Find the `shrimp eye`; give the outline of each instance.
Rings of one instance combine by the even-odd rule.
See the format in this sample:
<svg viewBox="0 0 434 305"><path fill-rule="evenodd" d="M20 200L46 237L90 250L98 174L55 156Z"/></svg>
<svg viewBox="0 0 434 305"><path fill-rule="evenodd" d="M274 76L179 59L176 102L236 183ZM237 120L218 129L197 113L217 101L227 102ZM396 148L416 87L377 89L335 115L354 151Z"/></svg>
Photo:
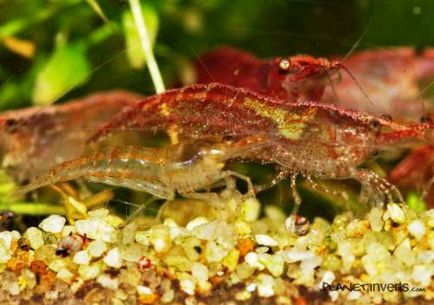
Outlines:
<svg viewBox="0 0 434 305"><path fill-rule="evenodd" d="M291 61L287 58L281 58L279 62L279 73L284 74L288 73L290 71L291 67Z"/></svg>
<svg viewBox="0 0 434 305"><path fill-rule="evenodd" d="M422 122L420 123L425 123L427 124L432 123L432 119L429 115L426 115L422 116L420 120Z"/></svg>
<svg viewBox="0 0 434 305"><path fill-rule="evenodd" d="M379 121L374 119L375 120L371 120L369 123L370 128L374 131L379 131L381 126L380 122Z"/></svg>

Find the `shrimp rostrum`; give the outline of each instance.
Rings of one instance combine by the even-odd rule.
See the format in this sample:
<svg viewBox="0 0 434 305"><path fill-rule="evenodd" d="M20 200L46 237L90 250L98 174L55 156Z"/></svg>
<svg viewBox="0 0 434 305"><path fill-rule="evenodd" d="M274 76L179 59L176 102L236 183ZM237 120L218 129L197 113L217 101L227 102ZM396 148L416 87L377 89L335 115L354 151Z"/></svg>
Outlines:
<svg viewBox="0 0 434 305"><path fill-rule="evenodd" d="M222 181L229 184L231 177L235 177L245 180L248 186L248 194L252 195L253 187L249 178L229 170L224 170L225 162L229 160L241 157L248 152L252 153L265 143L260 139L251 137L241 140L235 143L229 141L213 144L206 141L173 145L163 148L141 147L133 146L109 148L87 154L60 164L31 182L18 189L17 193L21 194L29 192L38 188L59 182L83 178L89 181L124 187L134 190L146 192L160 199L173 200L177 192L183 196L201 199L201 194L196 191L210 188Z"/></svg>
<svg viewBox="0 0 434 305"><path fill-rule="evenodd" d="M247 90L219 84L208 85L195 85L149 97L122 113L106 124L102 128L90 141L95 141L103 138L115 130L143 130L167 132L174 142L186 139L192 140L206 136L230 136L234 139L257 135L267 139L267 144L258 151L244 154L243 158L253 159L260 162L271 162L281 165L282 171L280 178L291 177L293 181L292 186L295 194L295 178L299 175L324 179L345 179L352 178L358 180L362 186L362 199L381 204L386 200L401 201L402 197L397 189L388 182L371 171L360 167L378 151L398 146L410 147L420 143L433 143L433 122L402 124L379 117L342 108L338 106L314 102L285 103L274 98L263 96Z"/></svg>

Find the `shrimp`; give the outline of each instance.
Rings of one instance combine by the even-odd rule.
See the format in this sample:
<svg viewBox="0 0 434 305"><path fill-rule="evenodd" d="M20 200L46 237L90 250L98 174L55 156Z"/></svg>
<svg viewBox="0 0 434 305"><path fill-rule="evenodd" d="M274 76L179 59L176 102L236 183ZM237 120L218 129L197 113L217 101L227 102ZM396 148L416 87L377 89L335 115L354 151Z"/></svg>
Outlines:
<svg viewBox="0 0 434 305"><path fill-rule="evenodd" d="M374 112L379 113L387 113L400 120L414 120L420 117L422 121L433 121L434 117L424 114L433 110L432 100L420 98L423 92L420 88L420 82L431 80L434 76L434 49L426 49L420 55L412 48L398 48L394 49L362 51L342 61L352 72L375 103ZM399 185L408 186L427 186L427 200L432 206L434 203L434 188L429 190L430 181L434 174L432 157L434 153L432 146L423 146L414 150L410 155L400 162L390 174L390 180ZM368 106L360 91L349 78L344 76L341 82L335 85L335 91L338 95L338 104L360 110L368 110ZM326 88L323 100L325 102L336 102L335 93Z"/></svg>
<svg viewBox="0 0 434 305"><path fill-rule="evenodd" d="M230 141L214 144L200 142L177 144L163 148L141 147L133 146L109 148L87 154L60 164L31 182L18 189L17 194L23 194L44 186L64 181L73 180L79 178L84 178L89 181L124 187L138 191L146 192L158 198L170 201L174 199L176 193L191 197L200 198L202 193L195 194L196 191L211 187L221 180L226 180L231 177L236 177L246 181L249 195L253 195L253 186L249 178L229 170L223 170L226 161L242 156L248 152L252 153L265 143L260 138L250 137L234 143Z"/></svg>
<svg viewBox="0 0 434 305"><path fill-rule="evenodd" d="M279 98L288 102L294 102L301 98L339 104L345 107L381 114L388 114L394 117L412 119L419 118L429 105L418 100L421 94L418 82L432 78L434 74L434 49L428 49L420 56L412 48L400 48L388 50L363 51L346 58L335 57L335 59L317 58L306 55L301 55L286 57L279 57L268 60L261 60L243 51L227 47L223 47L202 56L196 63L197 83L208 83L216 81L232 86L246 88L259 93ZM342 69L348 72L343 75L339 73L339 81L331 81L331 76Z"/></svg>
<svg viewBox="0 0 434 305"><path fill-rule="evenodd" d="M399 163L392 171L389 176L390 181L400 185L416 187L425 186L425 191L427 202L430 206L434 206L434 190L433 186L434 178L434 146L429 145L420 147L414 150Z"/></svg>
<svg viewBox="0 0 434 305"><path fill-rule="evenodd" d="M386 113L396 118L412 120L419 119L423 114L433 109L429 100L420 100L421 92L419 82L434 78L434 52L431 48L426 50L420 55L413 48L396 48L398 49L372 50L358 52L346 59L341 59L342 63L352 74L373 102L374 107L368 104L365 95L348 75L342 75L340 82L334 84L333 88L326 88L323 98L323 102L337 103L343 106L362 111L372 111L378 114Z"/></svg>
<svg viewBox="0 0 434 305"><path fill-rule="evenodd" d="M281 179L290 175L293 193L297 206L301 202L295 190L295 181L298 174L308 178L312 176L323 179L338 179L355 178L362 184L362 198L372 202L380 203L386 200L403 200L397 188L367 169L360 168L361 164L379 150L398 145L409 147L419 143L433 143L433 122L404 124L397 123L384 118L357 112L333 105L308 101L300 101L296 103L288 103L244 89L220 84L186 86L182 89L170 90L165 93L149 97L125 111L103 126L89 141L94 142L117 130L138 130L161 131L168 133L173 143L208 136L230 137L236 139L251 136L260 136L268 140L269 144L253 154L246 154L242 157L258 161L274 163L282 167Z"/></svg>
<svg viewBox="0 0 434 305"><path fill-rule="evenodd" d="M293 102L299 97L306 97L327 103L332 103L362 111L369 111L379 115L385 113L386 118L392 115L395 119L404 120L415 120L434 108L430 101L419 99L422 94L418 83L434 77L434 49L427 49L421 54L417 54L415 50L410 48L402 48L359 52L345 59L328 60L321 58L316 58L298 56L262 61L245 52L229 48L222 48L204 55L197 63L198 83L206 83L211 82L213 78L223 83L235 86L244 87L263 94L282 98L289 102ZM341 77L341 82L333 82L331 87L325 87L324 79L326 75L336 72L340 67L349 72ZM314 88L317 94L299 94L300 88ZM419 163L420 153L417 151L406 160L410 160L414 156L415 162ZM283 66L288 68L287 72L292 69L292 73L286 74L277 67ZM407 161L403 161L402 169L399 165L395 172L403 172ZM414 173L405 171L407 175L418 175L419 171L415 169ZM391 176L396 182L400 180ZM313 85L306 85L313 81ZM420 182L426 182L423 178Z"/></svg>
<svg viewBox="0 0 434 305"><path fill-rule="evenodd" d="M286 101L294 102L301 98L312 100L320 100L323 94L325 87L329 82L329 76L342 68L340 62L336 61L330 61L325 58L315 58L308 55L299 55L287 57L280 57L267 60L261 60L246 52L230 47L221 47L202 56L196 63L196 72L197 76L196 83L203 84L214 82L219 82L225 84L248 89L266 95L279 98Z"/></svg>
<svg viewBox="0 0 434 305"><path fill-rule="evenodd" d="M415 149L398 164L392 171L389 176L390 181L399 185L422 188L423 190L422 194L426 199L429 206L434 207L434 144L419 147ZM430 117L428 116L424 119L428 122L434 120L434 114Z"/></svg>
<svg viewBox="0 0 434 305"><path fill-rule="evenodd" d="M0 114L0 154L1 166L7 170L10 175L20 182L28 180L44 172L53 166L61 162L76 157L85 151L85 141L97 126L119 112L126 106L132 104L140 99L139 95L121 91L111 91L113 92L96 93L82 100L73 101L65 104L46 107L34 107L27 109L10 111Z"/></svg>

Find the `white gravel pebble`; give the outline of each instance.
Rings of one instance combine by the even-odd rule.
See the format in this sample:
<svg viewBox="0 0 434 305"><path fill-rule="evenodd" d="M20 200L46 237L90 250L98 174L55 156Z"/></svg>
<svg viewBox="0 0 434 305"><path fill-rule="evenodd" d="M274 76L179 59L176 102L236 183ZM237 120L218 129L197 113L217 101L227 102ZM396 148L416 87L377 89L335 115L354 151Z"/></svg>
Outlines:
<svg viewBox="0 0 434 305"><path fill-rule="evenodd" d="M4 232L0 232L0 243L2 243L4 247L10 249L13 237L13 236L12 232L6 231L2 231Z"/></svg>
<svg viewBox="0 0 434 305"><path fill-rule="evenodd" d="M136 232L135 233L135 240L136 242L141 244L147 246L151 245L150 236L150 231L138 231Z"/></svg>
<svg viewBox="0 0 434 305"><path fill-rule="evenodd" d="M56 272L58 272L66 267L65 265L65 261L59 258L60 259L54 259L48 266L48 268Z"/></svg>
<svg viewBox="0 0 434 305"><path fill-rule="evenodd" d="M270 247L274 246L278 246L278 242L270 236L265 234L257 234L255 235L255 239L257 243L257 244L266 246L270 246Z"/></svg>
<svg viewBox="0 0 434 305"><path fill-rule="evenodd" d="M334 273L331 271L326 271L323 276L318 287L319 289L323 289L327 284L330 285L332 284L336 277Z"/></svg>
<svg viewBox="0 0 434 305"><path fill-rule="evenodd" d="M86 250L82 250L75 253L75 254L73 258L73 262L80 265L87 265L90 263L91 257L89 254L90 253Z"/></svg>
<svg viewBox="0 0 434 305"><path fill-rule="evenodd" d="M184 274L181 274L179 278L179 282L181 290L190 295L194 295L195 291L195 286L196 288L195 282L193 277L187 274L183 273Z"/></svg>
<svg viewBox="0 0 434 305"><path fill-rule="evenodd" d="M95 240L91 242L90 242L86 250L87 250L92 257L98 257L102 256L105 251L107 250L107 246L105 242L101 240Z"/></svg>
<svg viewBox="0 0 434 305"><path fill-rule="evenodd" d="M373 231L380 232L382 229L384 225L384 221L382 219L383 214L383 210L377 207L373 207L375 208L372 208L368 215L368 220L369 218L371 228Z"/></svg>
<svg viewBox="0 0 434 305"><path fill-rule="evenodd" d="M89 218L91 219L78 220L75 224L78 233L82 235L86 235L88 238L98 240L98 239L102 240L106 242L112 243L116 242L118 238L118 234L116 229L112 226L103 220L99 219Z"/></svg>
<svg viewBox="0 0 434 305"><path fill-rule="evenodd" d="M166 252L171 248L172 244L169 228L165 227L158 227L156 228L151 230L150 235L150 241L153 246L155 251L158 253L164 253Z"/></svg>
<svg viewBox="0 0 434 305"><path fill-rule="evenodd" d="M46 232L54 233L58 233L62 232L62 230L66 222L66 218L59 215L50 215L50 216L44 219L39 225L40 228Z"/></svg>
<svg viewBox="0 0 434 305"><path fill-rule="evenodd" d="M229 251L218 244L212 241L211 241L206 244L204 253L205 257L208 262L218 262L222 261Z"/></svg>
<svg viewBox="0 0 434 305"><path fill-rule="evenodd" d="M261 211L261 205L259 201L256 198L250 197L242 203L240 209L241 207L240 219L241 219L248 222L252 222L258 219L259 216Z"/></svg>
<svg viewBox="0 0 434 305"><path fill-rule="evenodd" d="M15 281L7 281L3 283L2 282L3 289L4 289L12 295L17 296L15 295L19 295L20 291L20 290L19 286L18 281L14 280Z"/></svg>
<svg viewBox="0 0 434 305"><path fill-rule="evenodd" d="M260 263L264 265L265 267L274 277L278 277L282 275L284 270L284 262L281 256L279 255L271 255L266 253L262 253L257 255Z"/></svg>
<svg viewBox="0 0 434 305"><path fill-rule="evenodd" d="M289 263L293 263L304 260L315 256L313 252L306 251L302 251L295 249L290 249L292 250L287 250L279 252L282 256L285 261Z"/></svg>
<svg viewBox="0 0 434 305"><path fill-rule="evenodd" d="M0 244L0 263L7 263L11 257L12 255L11 251L7 248L1 243Z"/></svg>
<svg viewBox="0 0 434 305"><path fill-rule="evenodd" d="M29 227L23 235L30 243L30 246L35 250L39 248L40 246L44 245L44 242L43 235L42 231L35 227Z"/></svg>
<svg viewBox="0 0 434 305"><path fill-rule="evenodd" d="M254 292L256 290L257 286L255 283L251 283L246 286L246 290L249 292Z"/></svg>
<svg viewBox="0 0 434 305"><path fill-rule="evenodd" d="M415 220L408 224L408 230L410 233L410 234L414 236L417 241L418 239L418 241L422 239L426 233L426 228L424 223L420 220Z"/></svg>
<svg viewBox="0 0 434 305"><path fill-rule="evenodd" d="M57 273L56 277L62 280L67 283L71 283L75 275L72 273L66 268L61 268Z"/></svg>
<svg viewBox="0 0 434 305"><path fill-rule="evenodd" d="M245 262L252 267L256 268L260 270L263 270L265 267L259 260L258 254L255 252L250 252L246 254L244 258Z"/></svg>
<svg viewBox="0 0 434 305"><path fill-rule="evenodd" d="M407 238L401 242L395 250L394 252L394 256L399 259L403 263L408 266L412 266L415 262L415 255L411 249L410 240Z"/></svg>
<svg viewBox="0 0 434 305"><path fill-rule="evenodd" d="M415 281L419 283L423 287L427 287L430 285L432 276L433 276L433 268L426 265L416 265L413 267L413 271L412 276Z"/></svg>
<svg viewBox="0 0 434 305"><path fill-rule="evenodd" d="M120 251L118 247L114 247L116 248L112 248L106 255L103 260L105 264L111 267L116 268L120 268L122 265L122 259Z"/></svg>
<svg viewBox="0 0 434 305"><path fill-rule="evenodd" d="M355 258L355 257L352 253L352 246L350 241L343 241L338 244L338 254L342 257L343 267L346 272L349 272L356 259Z"/></svg>
<svg viewBox="0 0 434 305"><path fill-rule="evenodd" d="M79 269L78 267L78 272L82 280L84 280L84 281L97 278L101 273L101 269L99 265L95 264L91 264L93 265L80 265Z"/></svg>
<svg viewBox="0 0 434 305"><path fill-rule="evenodd" d="M387 210L390 217L394 222L400 224L404 223L405 219L405 215L404 212L398 204L392 203L387 205Z"/></svg>
<svg viewBox="0 0 434 305"><path fill-rule="evenodd" d="M119 283L117 278L111 278L109 275L105 274L101 274L97 279L96 281L104 287L109 289L114 290L118 289Z"/></svg>
<svg viewBox="0 0 434 305"><path fill-rule="evenodd" d="M356 300L360 299L360 298L362 295L363 294L359 291L353 291L349 292L347 296L347 300Z"/></svg>
<svg viewBox="0 0 434 305"><path fill-rule="evenodd" d="M65 237L70 235L74 233L76 233L76 231L75 226L69 225L65 225L62 230L62 234L61 232L62 237Z"/></svg>
<svg viewBox="0 0 434 305"><path fill-rule="evenodd" d="M274 283L274 279L271 275L265 274L259 274L257 278L256 279L258 295L262 297L270 297L274 295L274 287L273 289Z"/></svg>
<svg viewBox="0 0 434 305"><path fill-rule="evenodd" d="M192 265L191 270L192 275L197 281L201 282L205 282L207 281L209 277L209 273L208 269L204 264L196 262L195 261Z"/></svg>
<svg viewBox="0 0 434 305"><path fill-rule="evenodd" d="M198 217L192 220L186 225L186 229L188 230L192 230L197 227L202 225L205 224L209 223L209 220L207 218L203 217Z"/></svg>
<svg viewBox="0 0 434 305"><path fill-rule="evenodd" d="M151 288L147 286L140 285L136 287L138 294L145 295L149 295L153 294L153 292Z"/></svg>

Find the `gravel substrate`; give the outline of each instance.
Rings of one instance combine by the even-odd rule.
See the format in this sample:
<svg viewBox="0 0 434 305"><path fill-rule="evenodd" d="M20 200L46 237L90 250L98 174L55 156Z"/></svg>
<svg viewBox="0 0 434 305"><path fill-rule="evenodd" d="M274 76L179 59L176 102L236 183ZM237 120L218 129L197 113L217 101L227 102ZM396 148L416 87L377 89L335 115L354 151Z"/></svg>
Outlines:
<svg viewBox="0 0 434 305"><path fill-rule="evenodd" d="M232 200L221 203L219 217L207 212L206 217L193 214L198 208L190 203L191 214L182 220L165 217L163 223L141 218L126 222L106 209L100 209L89 212L87 217L69 225L63 216L52 215L42 221L38 228L32 227L22 234L16 231L0 231L0 304L212 304L358 304L434 304L434 209L419 214L402 205L390 204L384 209L374 208L363 218L355 218L348 213L339 215L330 223L318 217L307 227L307 232L294 229L292 218L288 218L278 207L268 206L263 216L259 217L260 203L252 198L238 205ZM331 291L323 289L326 283L334 286L356 284L357 290ZM377 285L375 290L368 288Z"/></svg>

